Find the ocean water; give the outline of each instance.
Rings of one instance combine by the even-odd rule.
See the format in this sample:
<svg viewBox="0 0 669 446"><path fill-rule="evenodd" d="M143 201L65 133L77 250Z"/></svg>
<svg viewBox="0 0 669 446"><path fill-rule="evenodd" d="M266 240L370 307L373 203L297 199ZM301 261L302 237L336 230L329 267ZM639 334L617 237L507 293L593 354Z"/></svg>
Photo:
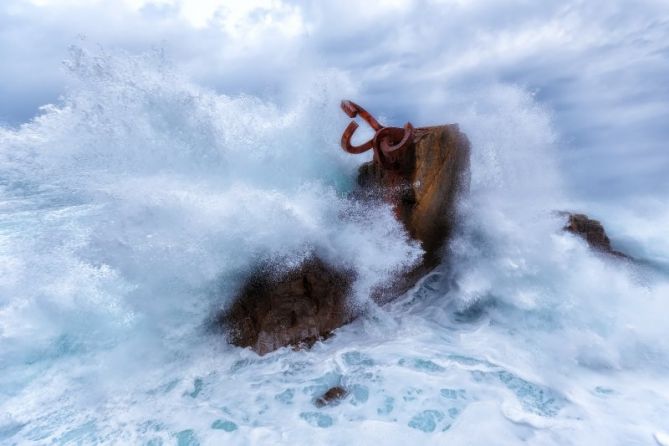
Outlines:
<svg viewBox="0 0 669 446"><path fill-rule="evenodd" d="M18 127L0 128L0 444L178 444L427 444L638 445L669 444L669 238L669 205L660 198L622 206L592 203L570 193L556 157L560 149L551 114L530 93L517 86L495 85L486 94L486 103L464 109L457 120L472 142L471 188L459 203L460 223L445 263L389 307L379 308L367 300L368 290L417 261L421 253L384 204L366 207L347 198L362 158L346 155L337 146L346 118L337 107L342 95L356 94L348 80L324 72L288 103L277 104L252 96L223 96L192 83L160 55L94 54L73 47L67 65L75 81L57 105L44 106L37 118ZM366 309L366 316L336 331L335 336L307 350L282 349L264 356L228 345L210 326L211 314L226 306L243 275L259 261L272 260L280 267L294 265L310 250L360 271L350 303ZM565 209L585 211L603 219L616 246L640 260L636 263L616 261L590 251L582 240L561 231L564 221L555 211ZM313 401L334 384L346 386L351 393L337 405L318 409Z"/></svg>

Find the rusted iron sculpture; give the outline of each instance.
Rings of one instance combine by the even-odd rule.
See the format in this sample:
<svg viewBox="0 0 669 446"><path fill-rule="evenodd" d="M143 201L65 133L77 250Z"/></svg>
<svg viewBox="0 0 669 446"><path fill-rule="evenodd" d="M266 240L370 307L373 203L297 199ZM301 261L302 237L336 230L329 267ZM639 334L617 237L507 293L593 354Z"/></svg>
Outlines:
<svg viewBox="0 0 669 446"><path fill-rule="evenodd" d="M374 151L374 159L380 163L382 167L390 170L394 170L398 168L398 161L405 151L413 143L414 129L411 123L406 123L403 128L382 126L371 114L361 107L353 102L348 100L341 101L341 108L350 118L354 118L358 115L371 126L375 133L374 137L368 141L360 145L356 146L352 145L350 140L355 131L359 126L356 121L351 121L342 134L341 143L342 148L347 152L353 154L358 154L363 153L371 149Z"/></svg>

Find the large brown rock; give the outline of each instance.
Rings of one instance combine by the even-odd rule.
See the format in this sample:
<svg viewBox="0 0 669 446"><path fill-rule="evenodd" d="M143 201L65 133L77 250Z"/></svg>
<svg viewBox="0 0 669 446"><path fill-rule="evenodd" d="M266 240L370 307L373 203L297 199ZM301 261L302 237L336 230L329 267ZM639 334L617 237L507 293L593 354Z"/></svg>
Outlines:
<svg viewBox="0 0 669 446"><path fill-rule="evenodd" d="M392 205L399 220L403 223L411 237L419 241L425 252L422 262L412 269L397 276L394 282L377 289L372 297L379 303L387 302L407 291L423 276L441 262L444 246L452 233L456 223L457 211L456 200L458 193L469 186L470 145L466 136L460 132L458 126L454 124L442 126L419 128L415 130L414 149L406 152L397 171L384 169L376 162L372 161L360 167L358 179L359 185L364 190L381 197Z"/></svg>
<svg viewBox="0 0 669 446"><path fill-rule="evenodd" d="M230 341L234 344L243 347L250 347L261 355L287 345L310 345L351 320L351 314L347 309L346 300L356 273L326 263L313 254L297 268L283 273L278 273L269 267L258 268L250 277L239 292L232 306L219 315L219 323L226 328Z"/></svg>
<svg viewBox="0 0 669 446"><path fill-rule="evenodd" d="M398 273L396 280L374 291L371 297L380 303L387 302L407 291L425 274L440 262L443 248L455 225L457 192L468 185L469 165L469 142L456 125L416 128L413 143L403 154L397 170L385 170L375 160L360 167L358 180L359 188L353 195L359 199L383 199L392 205L398 218L405 226L410 236L419 241L425 251L423 261L413 269ZM346 304L356 273L327 263L314 254L309 259L293 270L277 275L267 268L258 268L247 280L235 297L233 305L219 316L218 322L228 330L230 341L236 345L251 348L261 355L287 345L309 345L358 316Z"/></svg>

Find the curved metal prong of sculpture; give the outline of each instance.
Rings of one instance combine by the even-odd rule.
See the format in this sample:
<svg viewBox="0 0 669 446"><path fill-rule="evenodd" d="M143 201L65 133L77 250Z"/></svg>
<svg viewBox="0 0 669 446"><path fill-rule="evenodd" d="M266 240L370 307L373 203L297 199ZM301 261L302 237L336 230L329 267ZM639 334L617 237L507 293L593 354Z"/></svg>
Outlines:
<svg viewBox="0 0 669 446"><path fill-rule="evenodd" d="M349 117L354 118L359 115L364 120L375 130L375 136L368 141L358 146L351 145L351 138L353 134L359 126L355 121L351 121L343 132L341 140L341 147L347 152L353 154L358 154L363 153L370 149L374 148L374 157L384 168L391 169L396 169L396 162L404 151L413 143L414 129L411 123L405 124L404 128L390 127L384 127L367 111L353 102L348 100L341 101L341 108Z"/></svg>
<svg viewBox="0 0 669 446"><path fill-rule="evenodd" d="M354 118L359 114L361 118L367 122L376 132L384 127L372 116L372 115L363 108L357 104L349 100L343 100L341 103L341 108L349 117Z"/></svg>
<svg viewBox="0 0 669 446"><path fill-rule="evenodd" d="M391 127L387 127L377 133L374 139L378 141L380 147L384 154L388 155L393 152L404 149L411 143L414 133L414 129L411 123L406 123L403 129ZM388 130L388 133L383 131Z"/></svg>
<svg viewBox="0 0 669 446"><path fill-rule="evenodd" d="M354 154L359 154L363 153L367 151L373 147L373 140L371 139L361 145L357 146L352 145L350 141L353 134L359 125L355 121L351 121L343 132L341 140L341 145L344 150L349 153Z"/></svg>
<svg viewBox="0 0 669 446"><path fill-rule="evenodd" d="M384 168L391 169L396 168L396 163L403 153L406 148L413 142L413 127L410 123L406 123L404 128L386 127L377 132L373 140L373 146L378 159L381 164Z"/></svg>
<svg viewBox="0 0 669 446"><path fill-rule="evenodd" d="M342 100L340 104L340 106L345 113L351 118L355 118L357 115L360 108L358 105L349 100Z"/></svg>

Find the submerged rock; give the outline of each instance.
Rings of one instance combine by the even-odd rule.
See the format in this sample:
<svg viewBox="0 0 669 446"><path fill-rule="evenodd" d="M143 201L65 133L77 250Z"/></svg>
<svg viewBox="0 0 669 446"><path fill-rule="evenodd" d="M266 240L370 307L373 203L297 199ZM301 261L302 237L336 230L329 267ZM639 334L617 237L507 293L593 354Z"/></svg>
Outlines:
<svg viewBox="0 0 669 446"><path fill-rule="evenodd" d="M577 235L586 240L590 247L600 252L623 258L630 258L626 254L613 249L603 226L598 220L590 219L587 215L583 214L564 213L562 214L568 216L568 220L567 225L562 229Z"/></svg>
<svg viewBox="0 0 669 446"><path fill-rule="evenodd" d="M410 236L420 242L425 252L422 262L411 270L399 274L394 281L376 289L371 297L379 303L385 303L407 291L424 275L439 264L444 246L455 225L457 192L469 185L469 142L455 124L415 129L411 143L391 169L382 166L377 159L360 167L358 179L359 187L352 196L358 199L382 199L391 204L397 217L405 226ZM228 310L219 315L218 322L228 330L230 341L237 346L250 347L261 355L284 346L309 346L357 316L346 304L356 273L328 263L314 254L299 266L278 276L266 268L257 268L243 285Z"/></svg>
<svg viewBox="0 0 669 446"><path fill-rule="evenodd" d="M326 391L323 395L316 399L314 403L316 407L321 408L325 406L334 404L339 402L339 401L347 396L349 392L344 388L340 386L335 386Z"/></svg>
<svg viewBox="0 0 669 446"><path fill-rule="evenodd" d="M232 306L219 316L219 323L227 329L230 342L238 346L250 347L259 354L264 354L284 346L293 345L311 345L319 339L328 335L334 330L351 320L351 315L346 306L346 300L355 276L354 272L328 264L313 254L297 268L280 274L267 267L258 268L250 277L239 292Z"/></svg>

